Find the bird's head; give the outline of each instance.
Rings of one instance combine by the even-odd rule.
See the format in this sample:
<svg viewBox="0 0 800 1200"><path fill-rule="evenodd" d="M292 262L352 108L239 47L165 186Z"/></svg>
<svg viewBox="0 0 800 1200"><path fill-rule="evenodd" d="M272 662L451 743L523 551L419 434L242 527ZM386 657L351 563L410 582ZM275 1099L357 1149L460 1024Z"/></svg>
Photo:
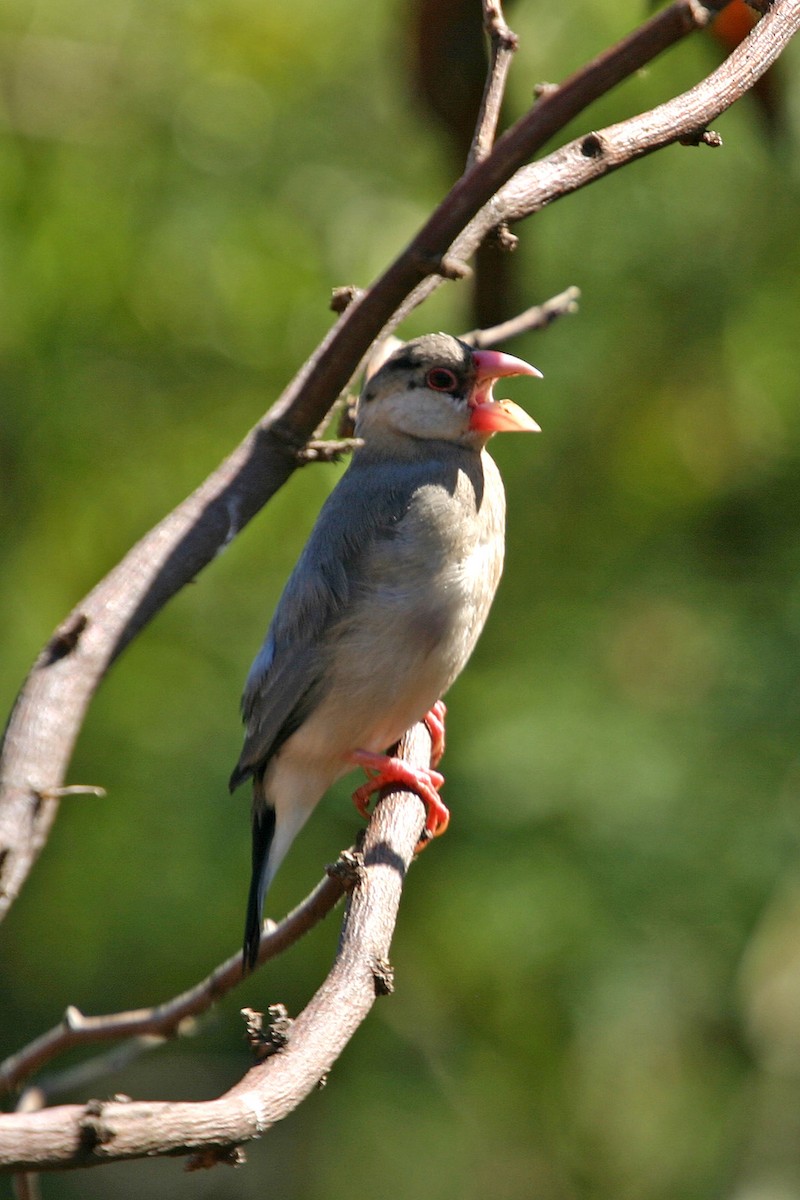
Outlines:
<svg viewBox="0 0 800 1200"><path fill-rule="evenodd" d="M508 400L495 400L492 391L494 382L500 378L517 375L541 376L537 369L520 359L493 350L476 350L455 337L439 333L421 337L400 346L366 382L359 401L355 433L369 445L413 443L422 440L447 441L479 450L496 431L539 431L539 426L520 407Z"/></svg>

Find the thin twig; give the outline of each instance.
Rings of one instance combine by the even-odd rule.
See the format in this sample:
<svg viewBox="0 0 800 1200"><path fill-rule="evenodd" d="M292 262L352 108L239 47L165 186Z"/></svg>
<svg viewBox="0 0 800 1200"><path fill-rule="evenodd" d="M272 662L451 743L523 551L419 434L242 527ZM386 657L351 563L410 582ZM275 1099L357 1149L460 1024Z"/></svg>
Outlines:
<svg viewBox="0 0 800 1200"><path fill-rule="evenodd" d="M490 62L473 140L467 158L467 168L488 156L494 143L511 62L518 46L518 36L510 29L505 20L500 0L483 0L483 23L489 42Z"/></svg>
<svg viewBox="0 0 800 1200"><path fill-rule="evenodd" d="M38 1173L30 1172L19 1172L14 1175L13 1180L13 1192L14 1200L40 1200L41 1192L39 1185L39 1178Z"/></svg>
<svg viewBox="0 0 800 1200"><path fill-rule="evenodd" d="M37 795L42 799L66 798L71 796L88 795L97 798L106 798L107 793L105 788L95 785L68 785L38 790Z"/></svg>
<svg viewBox="0 0 800 1200"><path fill-rule="evenodd" d="M321 440L311 439L298 453L298 458L301 463L322 462L338 462L346 455L363 445L363 439L352 437Z"/></svg>
<svg viewBox="0 0 800 1200"><path fill-rule="evenodd" d="M542 303L531 307L513 318L487 329L475 330L459 335L462 341L479 349L487 348L528 332L547 327L561 316L577 313L580 288L572 286Z"/></svg>
<svg viewBox="0 0 800 1200"><path fill-rule="evenodd" d="M80 1063L59 1071L54 1071L39 1078L34 1085L23 1093L23 1099L29 1096L35 1097L36 1105L28 1105L25 1112L43 1108L64 1094L90 1090L98 1081L123 1070L143 1055L162 1046L169 1039L165 1036L143 1035L128 1039L120 1045L91 1057ZM189 1019L181 1023L175 1035L190 1036L197 1032L197 1023Z"/></svg>
<svg viewBox="0 0 800 1200"><path fill-rule="evenodd" d="M153 1037L170 1038L178 1035L186 1022L206 1011L241 981L241 951L217 966L205 979L186 991L160 1004L138 1010L87 1017L73 1006L69 1007L60 1023L0 1064L0 1091L12 1091L54 1057L74 1047L133 1037ZM275 957L298 940L325 917L353 884L353 876L346 871L355 852L351 849L343 854L326 876L306 898L279 923L265 926L259 953L259 965Z"/></svg>

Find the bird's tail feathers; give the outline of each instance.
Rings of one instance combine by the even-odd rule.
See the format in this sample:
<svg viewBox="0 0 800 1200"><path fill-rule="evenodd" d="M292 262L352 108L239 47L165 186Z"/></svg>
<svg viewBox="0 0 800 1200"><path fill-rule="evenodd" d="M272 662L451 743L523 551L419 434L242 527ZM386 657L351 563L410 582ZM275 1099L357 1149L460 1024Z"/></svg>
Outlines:
<svg viewBox="0 0 800 1200"><path fill-rule="evenodd" d="M251 971L256 964L260 945L264 899L274 870L270 870L270 855L276 827L276 812L272 804L254 805L252 820L252 873L248 897L243 949L243 965L246 972Z"/></svg>
<svg viewBox="0 0 800 1200"><path fill-rule="evenodd" d="M305 761L299 764L281 759L273 761L265 771L255 776L252 827L252 874L248 899L244 943L244 970L249 971L255 966L259 950L263 905L267 890L289 848L331 780L329 773L314 773Z"/></svg>

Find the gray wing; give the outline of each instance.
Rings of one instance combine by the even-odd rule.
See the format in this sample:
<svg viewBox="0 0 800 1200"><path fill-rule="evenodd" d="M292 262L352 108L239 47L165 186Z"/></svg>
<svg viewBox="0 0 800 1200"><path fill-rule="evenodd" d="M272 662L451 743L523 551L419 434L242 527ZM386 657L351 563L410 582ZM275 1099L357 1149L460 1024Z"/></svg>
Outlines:
<svg viewBox="0 0 800 1200"><path fill-rule="evenodd" d="M242 754L230 780L231 789L262 768L309 715L325 694L327 665L336 646L337 624L350 610L362 587L375 542L389 537L408 508L416 488L423 480L418 466L401 467L372 461L360 464L357 456L325 503L307 543L287 583L272 620L264 645L252 664L241 701L247 730Z"/></svg>

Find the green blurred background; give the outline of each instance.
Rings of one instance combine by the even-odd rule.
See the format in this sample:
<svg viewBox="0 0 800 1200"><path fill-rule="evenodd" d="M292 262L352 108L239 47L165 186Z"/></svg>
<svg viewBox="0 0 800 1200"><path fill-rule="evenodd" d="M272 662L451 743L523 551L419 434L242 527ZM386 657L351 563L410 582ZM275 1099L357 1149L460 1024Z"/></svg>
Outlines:
<svg viewBox="0 0 800 1200"><path fill-rule="evenodd" d="M508 347L542 367L546 380L509 389L540 420L542 435L494 442L509 494L508 561L500 596L470 668L451 693L446 793L452 828L411 870L393 948L397 994L377 1005L321 1091L248 1153L248 1167L186 1175L179 1161L137 1163L42 1179L44 1197L278 1197L294 1200L391 1198L800 1198L800 527L800 238L798 47L782 61L786 130L771 142L751 97L717 122L725 149L669 148L548 209L522 227L514 269L524 304L576 283L583 291L580 314ZM329 289L370 282L445 192L456 170L443 133L409 83L410 2L181 0L6 0L0 36L0 513L0 693L4 711L50 630L146 529L202 479L260 415L329 326ZM225 782L240 748L238 693L283 583L339 467L303 470L236 541L128 650L98 693L68 779L107 787L109 798L66 800L48 846L4 928L0 1004L3 1054L55 1023L69 1002L94 1013L152 1003L185 988L238 946L248 874L248 789L229 799ZM223 1002L192 1039L165 1047L89 1087L88 1094L206 1099L226 1089L249 1063L238 1008L281 1000L297 1012L326 974L339 926L333 919ZM641 20L640 1L519 2L509 16L522 39L509 94L509 115L525 110L534 83L562 78ZM344 783L323 803L282 870L267 907L277 917L306 892L359 826ZM596 105L570 132L576 135L657 103L704 75L717 59L710 38L696 36ZM468 286L447 286L404 330L472 327ZM458 77L443 48L433 69Z"/></svg>

